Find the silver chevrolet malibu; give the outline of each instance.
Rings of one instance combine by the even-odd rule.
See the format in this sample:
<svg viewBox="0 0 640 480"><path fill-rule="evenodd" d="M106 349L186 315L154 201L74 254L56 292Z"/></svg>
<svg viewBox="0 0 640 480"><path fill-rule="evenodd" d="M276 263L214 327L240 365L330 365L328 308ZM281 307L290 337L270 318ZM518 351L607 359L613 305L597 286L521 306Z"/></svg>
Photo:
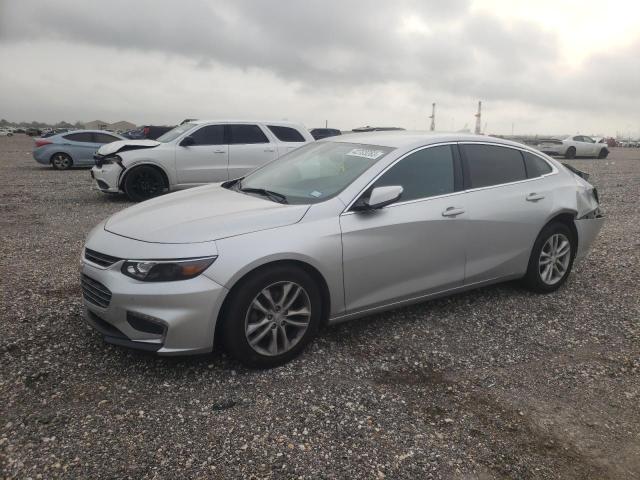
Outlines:
<svg viewBox="0 0 640 480"><path fill-rule="evenodd" d="M252 367L272 367L291 360L312 340L322 326L494 283L520 278L534 292L551 293L566 281L574 261L584 256L603 225L596 189L585 180L583 174L521 144L490 137L397 132L337 136L302 147L239 178L163 196L123 210L95 227L89 234L82 257L81 281L87 321L111 343L152 351L165 355L210 352L216 338L233 357Z"/></svg>

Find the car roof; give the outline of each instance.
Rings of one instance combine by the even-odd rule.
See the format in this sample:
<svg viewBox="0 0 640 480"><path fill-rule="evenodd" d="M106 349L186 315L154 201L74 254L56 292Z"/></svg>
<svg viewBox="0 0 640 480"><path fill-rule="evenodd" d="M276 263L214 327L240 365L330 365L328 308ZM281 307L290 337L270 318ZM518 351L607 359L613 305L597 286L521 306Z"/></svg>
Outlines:
<svg viewBox="0 0 640 480"><path fill-rule="evenodd" d="M350 133L335 137L330 137L321 141L326 142L357 143L374 145L395 148L409 148L438 143L447 142L484 142L508 145L509 146L526 147L526 145L516 142L495 137L462 133L444 133L413 131L376 131L378 132L354 133Z"/></svg>
<svg viewBox="0 0 640 480"><path fill-rule="evenodd" d="M220 124L232 123L247 124L245 123L258 124L264 124L290 126L301 126L301 124L296 122L280 120L268 120L246 119L214 119L210 120L195 120L187 123L191 123L197 125L213 123L222 123Z"/></svg>

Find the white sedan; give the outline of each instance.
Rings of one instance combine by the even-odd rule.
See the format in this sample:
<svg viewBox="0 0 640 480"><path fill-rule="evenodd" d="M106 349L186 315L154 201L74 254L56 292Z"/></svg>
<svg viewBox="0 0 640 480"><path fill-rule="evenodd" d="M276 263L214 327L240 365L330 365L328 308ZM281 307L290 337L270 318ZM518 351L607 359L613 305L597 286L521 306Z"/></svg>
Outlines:
<svg viewBox="0 0 640 480"><path fill-rule="evenodd" d="M543 139L537 144L536 148L542 152L549 155L562 156L569 159L577 157L594 157L604 159L609 153L608 147L606 143L597 143L592 137L581 135L576 135L558 139Z"/></svg>

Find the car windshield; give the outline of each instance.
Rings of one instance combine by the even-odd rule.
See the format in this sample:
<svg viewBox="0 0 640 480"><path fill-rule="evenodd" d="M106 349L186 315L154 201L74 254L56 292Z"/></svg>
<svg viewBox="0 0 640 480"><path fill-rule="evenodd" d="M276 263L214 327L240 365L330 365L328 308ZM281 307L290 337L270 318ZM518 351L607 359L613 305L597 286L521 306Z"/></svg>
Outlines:
<svg viewBox="0 0 640 480"><path fill-rule="evenodd" d="M180 125L165 133L156 139L156 141L164 143L170 142L174 140L191 129L195 127L195 124L191 123L185 123Z"/></svg>
<svg viewBox="0 0 640 480"><path fill-rule="evenodd" d="M287 203L298 204L318 203L338 194L364 172L393 149L388 147L352 143L330 142L319 142L306 145L256 170L241 180L236 187L240 190L266 190L283 198Z"/></svg>

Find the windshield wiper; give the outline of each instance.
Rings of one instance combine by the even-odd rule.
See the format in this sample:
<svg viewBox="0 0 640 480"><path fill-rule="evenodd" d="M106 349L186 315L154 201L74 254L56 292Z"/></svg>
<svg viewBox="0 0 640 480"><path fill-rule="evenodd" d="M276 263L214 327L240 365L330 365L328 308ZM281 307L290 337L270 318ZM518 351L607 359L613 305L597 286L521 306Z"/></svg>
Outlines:
<svg viewBox="0 0 640 480"><path fill-rule="evenodd" d="M262 188L240 187L239 190L246 193L254 193L259 194L265 196L278 203L287 204L288 202L286 196L282 194L275 192Z"/></svg>

